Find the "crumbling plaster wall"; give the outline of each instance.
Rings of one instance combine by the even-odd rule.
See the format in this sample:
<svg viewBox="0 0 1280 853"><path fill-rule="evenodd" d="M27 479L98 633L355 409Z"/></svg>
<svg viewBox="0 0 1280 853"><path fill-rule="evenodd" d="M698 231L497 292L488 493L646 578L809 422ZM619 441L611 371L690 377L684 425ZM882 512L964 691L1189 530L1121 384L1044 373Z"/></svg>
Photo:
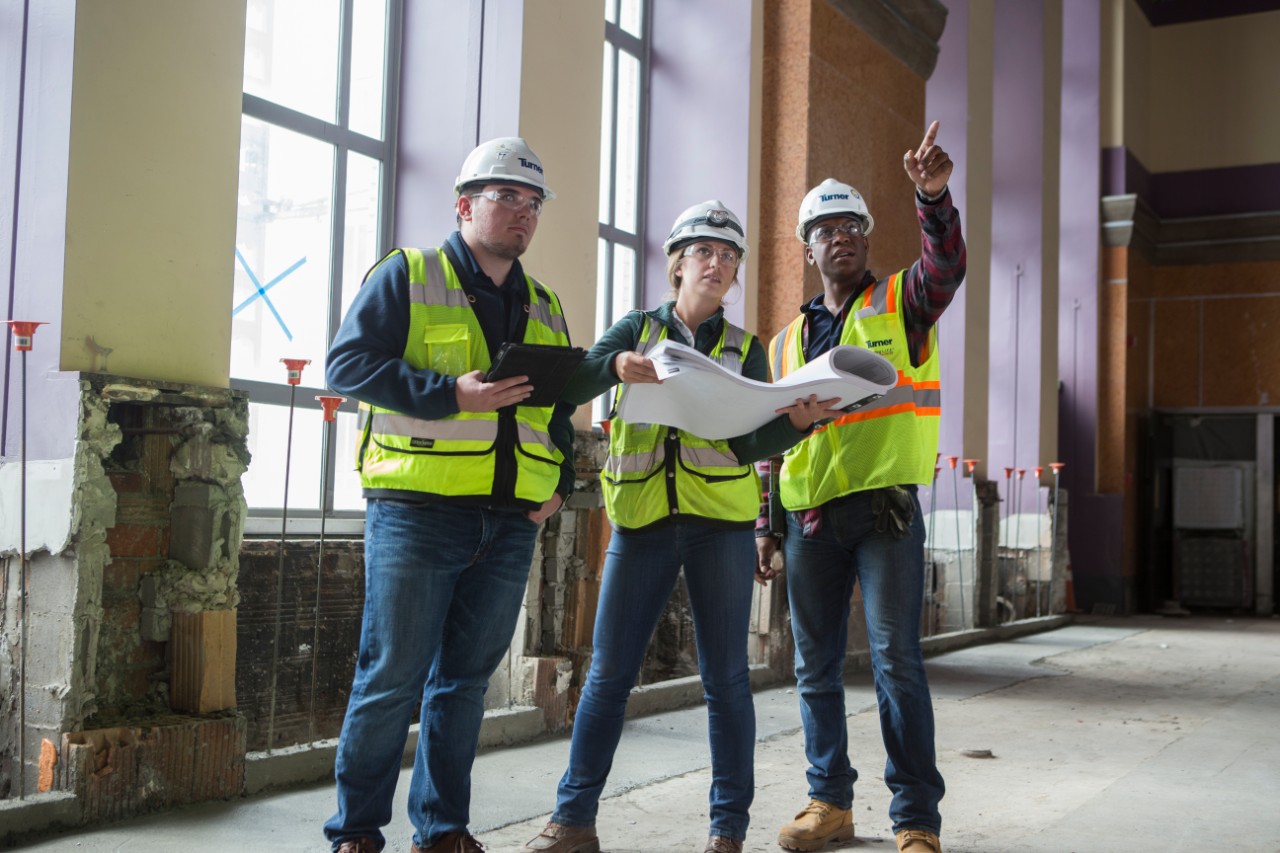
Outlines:
<svg viewBox="0 0 1280 853"><path fill-rule="evenodd" d="M60 733L82 730L107 706L137 705L124 695L117 662L143 640L167 641L169 612L229 608L237 604L236 577L245 506L239 479L246 468L247 402L239 395L225 391L167 390L145 383L111 383L101 375L81 375L74 457L44 467L70 473L29 491L27 512L38 530L61 529L64 533L30 540L26 634L25 749L19 749L21 642L19 563L12 557L7 561L0 626L0 712L0 797L15 788L13 774L20 751L25 753L25 790L34 791L41 740L60 742ZM206 490L208 499L201 518L191 519L188 532L168 537L170 555L205 554L207 566L200 571L175 558L166 561L151 583L148 603L156 618L122 630L104 604L104 582L114 559L107 535L119 522L119 496L109 468L125 436L112 411L113 404L163 405L171 427L172 457L167 463L179 497L192 487ZM179 499L164 507L166 516L183 522L183 509ZM146 598L141 585L121 593Z"/></svg>

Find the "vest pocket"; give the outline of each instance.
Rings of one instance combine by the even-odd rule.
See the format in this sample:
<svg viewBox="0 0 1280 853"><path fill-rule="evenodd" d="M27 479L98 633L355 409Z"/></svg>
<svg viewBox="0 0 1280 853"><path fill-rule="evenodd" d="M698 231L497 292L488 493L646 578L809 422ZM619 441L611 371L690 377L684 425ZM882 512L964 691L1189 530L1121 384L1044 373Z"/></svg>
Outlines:
<svg viewBox="0 0 1280 853"><path fill-rule="evenodd" d="M463 324L440 324L427 326L424 330L424 342L427 352L427 366L436 372L454 376L460 376L471 371L468 327Z"/></svg>

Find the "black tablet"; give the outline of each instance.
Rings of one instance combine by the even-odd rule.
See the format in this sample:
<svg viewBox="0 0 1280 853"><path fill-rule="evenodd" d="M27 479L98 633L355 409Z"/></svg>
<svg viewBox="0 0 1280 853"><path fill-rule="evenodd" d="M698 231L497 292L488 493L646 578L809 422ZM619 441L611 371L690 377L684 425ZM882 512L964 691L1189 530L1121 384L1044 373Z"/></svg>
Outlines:
<svg viewBox="0 0 1280 853"><path fill-rule="evenodd" d="M583 348L506 342L501 346L485 378L490 382L500 379L522 375L528 376L534 392L520 405L535 406L552 406L558 401L574 371L587 354Z"/></svg>

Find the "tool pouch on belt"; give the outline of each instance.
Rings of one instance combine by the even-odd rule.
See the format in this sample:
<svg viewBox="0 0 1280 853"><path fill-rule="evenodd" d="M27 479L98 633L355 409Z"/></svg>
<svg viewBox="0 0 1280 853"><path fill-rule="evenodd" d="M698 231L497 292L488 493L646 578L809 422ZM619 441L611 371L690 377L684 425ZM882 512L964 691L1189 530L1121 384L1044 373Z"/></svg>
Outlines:
<svg viewBox="0 0 1280 853"><path fill-rule="evenodd" d="M888 533L895 539L902 539L909 535L914 516L914 503L909 492L897 485L876 490L872 496L872 509L875 515L875 528L877 532Z"/></svg>

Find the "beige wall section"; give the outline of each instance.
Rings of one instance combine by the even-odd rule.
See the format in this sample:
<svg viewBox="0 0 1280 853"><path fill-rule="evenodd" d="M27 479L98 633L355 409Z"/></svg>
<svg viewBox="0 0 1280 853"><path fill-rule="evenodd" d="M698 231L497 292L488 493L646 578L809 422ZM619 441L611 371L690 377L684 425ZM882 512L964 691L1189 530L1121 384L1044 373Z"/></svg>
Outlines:
<svg viewBox="0 0 1280 853"><path fill-rule="evenodd" d="M169 0L117 0L77 3L68 183L65 276L60 363L62 370L91 370L96 365L84 339L89 336L112 351L108 363L111 373L224 387L229 383L229 354L245 20L245 0Z"/></svg>
<svg viewBox="0 0 1280 853"><path fill-rule="evenodd" d="M1039 444L1042 459L1049 455L1056 456L1058 445L1058 335L1060 228L1060 205L1062 104L1063 30L1063 0L1044 0L1044 45L1043 76L1044 117L1043 140L1044 188L1042 194L1041 303L1040 321ZM1052 474L1046 468L1042 475L1042 483L1052 484Z"/></svg>
<svg viewBox="0 0 1280 853"><path fill-rule="evenodd" d="M748 182L747 221L750 230L761 224L762 105L764 6L765 0L752 0L751 51L749 90L748 158L747 173ZM747 254L743 279L753 285L743 289L743 314L749 331L758 331L759 277L759 251ZM762 342L767 346L768 338Z"/></svg>
<svg viewBox="0 0 1280 853"><path fill-rule="evenodd" d="M535 143L557 198L548 205L535 240L523 261L561 297L574 343L587 348L594 340L597 264L602 67L604 16L598 0L560 0L553 4L536 3L536 13L524 15L523 61L520 100L520 133ZM589 427L591 406L581 406L574 417L578 428Z"/></svg>
<svg viewBox="0 0 1280 853"><path fill-rule="evenodd" d="M1104 58L1102 136L1103 147L1126 146L1144 165L1149 163L1150 41L1152 28L1134 0L1107 0L1106 12L1103 16Z"/></svg>
<svg viewBox="0 0 1280 853"><path fill-rule="evenodd" d="M1151 173L1262 164L1280 162L1280 111L1276 101L1280 86L1280 11L1154 28L1150 35L1150 79L1160 84L1152 87L1149 114L1149 156L1142 160Z"/></svg>
<svg viewBox="0 0 1280 853"><path fill-rule="evenodd" d="M994 4L991 0L972 0L969 9L968 55L968 124L966 132L966 158L960 166L966 170L966 197L962 223L967 249L967 270L964 284L965 302L965 328L963 429L964 457L981 459L974 473L980 480L992 476L986 460L989 438L988 411L989 407L990 323L990 276L992 249L993 164Z"/></svg>
<svg viewBox="0 0 1280 853"><path fill-rule="evenodd" d="M1102 0L1100 19L1100 124L1101 144L1103 148L1124 145L1124 51L1123 47L1125 6L1128 0Z"/></svg>

